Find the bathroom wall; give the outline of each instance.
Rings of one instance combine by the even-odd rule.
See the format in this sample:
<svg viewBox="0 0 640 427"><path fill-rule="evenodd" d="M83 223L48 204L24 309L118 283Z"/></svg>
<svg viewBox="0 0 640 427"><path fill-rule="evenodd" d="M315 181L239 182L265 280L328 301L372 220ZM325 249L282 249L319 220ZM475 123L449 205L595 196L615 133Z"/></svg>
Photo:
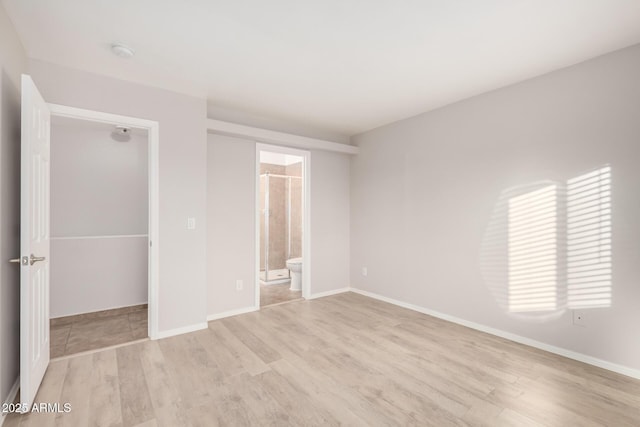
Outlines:
<svg viewBox="0 0 640 427"><path fill-rule="evenodd" d="M208 312L211 317L241 310L250 310L255 307L256 247L255 225L257 208L255 199L256 147L255 141L219 135L210 134L208 140L208 176L207 181L208 203L208 243L207 247L208 283ZM345 289L349 286L349 155L316 150L312 150L310 163L311 183L311 295ZM243 290L236 290L236 280L243 280ZM233 187L227 184L233 182Z"/></svg>
<svg viewBox="0 0 640 427"><path fill-rule="evenodd" d="M268 181L269 187L269 270L285 269L287 243L286 238L287 219L286 210L287 183L285 178L271 176ZM261 269L265 269L265 259L264 240L265 234L264 201L266 193L266 177L261 177L261 205L262 209L260 234L261 238L261 244L260 257ZM267 173L281 175L286 175L286 167L283 165L278 165L266 163L260 163L261 174Z"/></svg>
<svg viewBox="0 0 640 427"><path fill-rule="evenodd" d="M353 287L488 327L640 371L640 344L636 325L640 324L640 175L638 164L640 157L640 44L580 64L370 131L355 138L361 154L352 158L351 169L351 283ZM609 308L584 309L585 326L573 326L571 310L547 319L518 318L503 311L483 280L480 252L494 208L503 190L542 180L564 181L606 164L610 164L612 180L613 270L612 304ZM362 267L369 268L366 277L362 273Z"/></svg>
<svg viewBox="0 0 640 427"><path fill-rule="evenodd" d="M133 129L127 142L114 140L111 136L114 126L92 122L53 117L51 128L51 265L50 313L52 318L147 303L148 273L148 141L146 132Z"/></svg>
<svg viewBox="0 0 640 427"><path fill-rule="evenodd" d="M271 176L269 180L270 202L269 235L269 270L286 269L286 259L300 257L302 253L302 179L291 179L291 194L289 190L289 179L280 177ZM261 174L268 172L273 174L296 177L302 177L302 162L294 164L281 165L266 163L260 163ZM260 199L262 215L260 221L261 232L260 237L260 268L264 269L265 265L264 236L264 198L266 177L260 177ZM287 209L289 193L291 195L291 252L289 252L289 231Z"/></svg>
<svg viewBox="0 0 640 427"><path fill-rule="evenodd" d="M8 263L7 260L19 256L20 248L19 236L20 211L20 79L27 66L26 55L13 26L1 3L0 5L0 403L4 403L10 396L19 374L20 269L17 265ZM0 415L1 425L4 413Z"/></svg>
<svg viewBox="0 0 640 427"><path fill-rule="evenodd" d="M302 256L303 218L303 179L291 179L290 183L291 187L291 214L290 218L291 222L290 226L286 230L286 239L288 243L290 238L290 252L287 258L296 258ZM298 177L302 177L302 162L287 165L285 168L287 176ZM287 186L290 184L287 181Z"/></svg>

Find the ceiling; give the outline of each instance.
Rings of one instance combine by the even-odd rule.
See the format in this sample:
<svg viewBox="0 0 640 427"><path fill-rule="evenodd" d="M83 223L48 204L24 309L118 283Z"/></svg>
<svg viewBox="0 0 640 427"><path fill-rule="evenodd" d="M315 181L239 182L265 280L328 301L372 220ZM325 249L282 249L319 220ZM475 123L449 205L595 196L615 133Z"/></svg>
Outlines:
<svg viewBox="0 0 640 427"><path fill-rule="evenodd" d="M344 135L351 135L566 66L640 42L640 0L370 0L188 0L2 0L22 40L29 57L95 73L202 97L221 107L313 127ZM137 50L133 59L122 59L110 53L111 42L121 42Z"/></svg>

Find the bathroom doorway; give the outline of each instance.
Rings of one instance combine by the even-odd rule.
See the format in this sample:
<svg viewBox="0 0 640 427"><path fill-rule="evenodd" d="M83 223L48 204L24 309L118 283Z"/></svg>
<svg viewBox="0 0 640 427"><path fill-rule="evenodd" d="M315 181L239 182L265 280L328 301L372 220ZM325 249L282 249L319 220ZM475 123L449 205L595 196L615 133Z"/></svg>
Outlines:
<svg viewBox="0 0 640 427"><path fill-rule="evenodd" d="M308 208L308 190L305 182L308 152L287 148L261 145L257 151L257 193L258 198L257 227L258 234L257 245L257 305L264 307L299 300L308 294L308 263L305 257L305 244L308 240L305 231L309 232L304 221L308 216L305 208Z"/></svg>

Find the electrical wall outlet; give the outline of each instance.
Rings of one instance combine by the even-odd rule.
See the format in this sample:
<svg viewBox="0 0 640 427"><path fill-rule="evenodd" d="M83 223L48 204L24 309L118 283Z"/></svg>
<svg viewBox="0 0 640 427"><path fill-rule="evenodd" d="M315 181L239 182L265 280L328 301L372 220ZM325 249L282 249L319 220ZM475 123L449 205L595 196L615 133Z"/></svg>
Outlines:
<svg viewBox="0 0 640 427"><path fill-rule="evenodd" d="M586 321L585 312L582 310L573 310L573 324L577 326L581 326L584 327L588 325L586 325Z"/></svg>
<svg viewBox="0 0 640 427"><path fill-rule="evenodd" d="M368 273L368 271L367 267L362 267L362 276L367 277Z"/></svg>
<svg viewBox="0 0 640 427"><path fill-rule="evenodd" d="M241 280L236 280L236 289L237 291L241 291L243 288L243 281Z"/></svg>

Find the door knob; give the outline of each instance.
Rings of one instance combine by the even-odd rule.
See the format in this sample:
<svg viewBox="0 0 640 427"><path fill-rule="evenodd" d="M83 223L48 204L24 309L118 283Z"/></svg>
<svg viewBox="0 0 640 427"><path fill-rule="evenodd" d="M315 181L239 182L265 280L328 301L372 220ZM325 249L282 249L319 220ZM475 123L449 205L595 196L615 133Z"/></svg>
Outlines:
<svg viewBox="0 0 640 427"><path fill-rule="evenodd" d="M9 260L10 263L19 263L22 265L29 265L29 258L25 256L24 257L12 259Z"/></svg>
<svg viewBox="0 0 640 427"><path fill-rule="evenodd" d="M43 261L47 258L43 257L37 257L32 254L31 253L29 260L29 264L32 265L37 262L42 261Z"/></svg>

